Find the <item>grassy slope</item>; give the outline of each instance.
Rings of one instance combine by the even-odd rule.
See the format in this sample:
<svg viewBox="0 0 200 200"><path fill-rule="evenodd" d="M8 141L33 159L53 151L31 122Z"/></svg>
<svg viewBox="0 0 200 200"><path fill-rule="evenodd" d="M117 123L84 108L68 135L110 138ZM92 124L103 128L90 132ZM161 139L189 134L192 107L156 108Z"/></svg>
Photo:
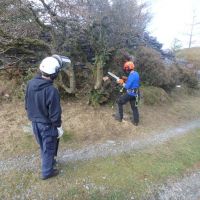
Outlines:
<svg viewBox="0 0 200 200"><path fill-rule="evenodd" d="M53 199L82 200L96 200L105 199L114 200L131 199L131 197L135 199L140 199L148 194L152 185L161 183L170 177L176 178L184 173L195 169L195 166L198 166L200 159L199 142L200 144L200 130L196 130L190 134L181 138L174 139L162 145L151 147L140 152L126 153L119 156L111 157L84 162L72 163L61 166L62 172L58 177L45 181L38 180L38 173L29 171L23 172L16 172L14 171L2 174L0 177L0 199Z"/></svg>

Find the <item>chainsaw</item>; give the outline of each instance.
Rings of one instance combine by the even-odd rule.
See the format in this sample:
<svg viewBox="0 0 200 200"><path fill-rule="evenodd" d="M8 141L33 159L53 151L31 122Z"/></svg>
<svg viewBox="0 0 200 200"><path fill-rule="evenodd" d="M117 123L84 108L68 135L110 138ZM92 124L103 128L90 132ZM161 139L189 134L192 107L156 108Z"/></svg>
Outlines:
<svg viewBox="0 0 200 200"><path fill-rule="evenodd" d="M118 82L120 78L111 72L108 72L108 74ZM123 86L120 90L121 94L123 92L124 88Z"/></svg>

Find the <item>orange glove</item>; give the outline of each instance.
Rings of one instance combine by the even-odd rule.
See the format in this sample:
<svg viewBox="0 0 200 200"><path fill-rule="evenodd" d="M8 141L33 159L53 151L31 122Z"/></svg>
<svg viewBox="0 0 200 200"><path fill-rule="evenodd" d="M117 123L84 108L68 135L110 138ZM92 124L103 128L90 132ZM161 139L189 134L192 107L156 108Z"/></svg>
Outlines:
<svg viewBox="0 0 200 200"><path fill-rule="evenodd" d="M125 84L124 83L124 80L122 79L120 79L116 82L119 83L121 85Z"/></svg>

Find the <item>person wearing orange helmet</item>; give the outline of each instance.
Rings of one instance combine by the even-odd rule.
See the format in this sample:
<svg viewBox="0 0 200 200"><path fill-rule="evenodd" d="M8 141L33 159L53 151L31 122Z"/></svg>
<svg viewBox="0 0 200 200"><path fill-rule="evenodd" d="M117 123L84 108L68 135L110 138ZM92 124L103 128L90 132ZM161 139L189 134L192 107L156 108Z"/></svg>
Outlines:
<svg viewBox="0 0 200 200"><path fill-rule="evenodd" d="M139 92L140 82L140 78L138 72L134 71L135 66L133 62L129 60L127 60L124 65L123 68L124 72L127 73L128 73L128 77L126 81L122 78L117 81L117 83L121 85L126 89L126 93L125 94L120 96L117 101L118 109L118 115L115 116L115 119L120 122L122 121L123 117L123 105L127 103L128 102L130 102L131 107L133 114L133 116L132 123L137 126L139 122L139 115L137 103L138 103Z"/></svg>

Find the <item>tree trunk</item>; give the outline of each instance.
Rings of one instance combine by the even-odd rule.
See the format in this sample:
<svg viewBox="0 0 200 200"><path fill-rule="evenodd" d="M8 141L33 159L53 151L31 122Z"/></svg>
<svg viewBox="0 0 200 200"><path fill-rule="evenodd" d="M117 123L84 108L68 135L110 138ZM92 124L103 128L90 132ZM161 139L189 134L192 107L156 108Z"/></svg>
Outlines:
<svg viewBox="0 0 200 200"><path fill-rule="evenodd" d="M76 83L74 70L72 66L71 66L68 68L63 70L64 74L69 77L69 87L67 87L65 81L64 83L63 78L60 72L59 77L58 85L63 88L66 92L71 94L74 93L75 93L76 89Z"/></svg>
<svg viewBox="0 0 200 200"><path fill-rule="evenodd" d="M103 60L102 56L98 56L97 58L96 65L97 68L96 73L96 80L95 87L93 87L97 90L100 89L102 85L103 75Z"/></svg>

